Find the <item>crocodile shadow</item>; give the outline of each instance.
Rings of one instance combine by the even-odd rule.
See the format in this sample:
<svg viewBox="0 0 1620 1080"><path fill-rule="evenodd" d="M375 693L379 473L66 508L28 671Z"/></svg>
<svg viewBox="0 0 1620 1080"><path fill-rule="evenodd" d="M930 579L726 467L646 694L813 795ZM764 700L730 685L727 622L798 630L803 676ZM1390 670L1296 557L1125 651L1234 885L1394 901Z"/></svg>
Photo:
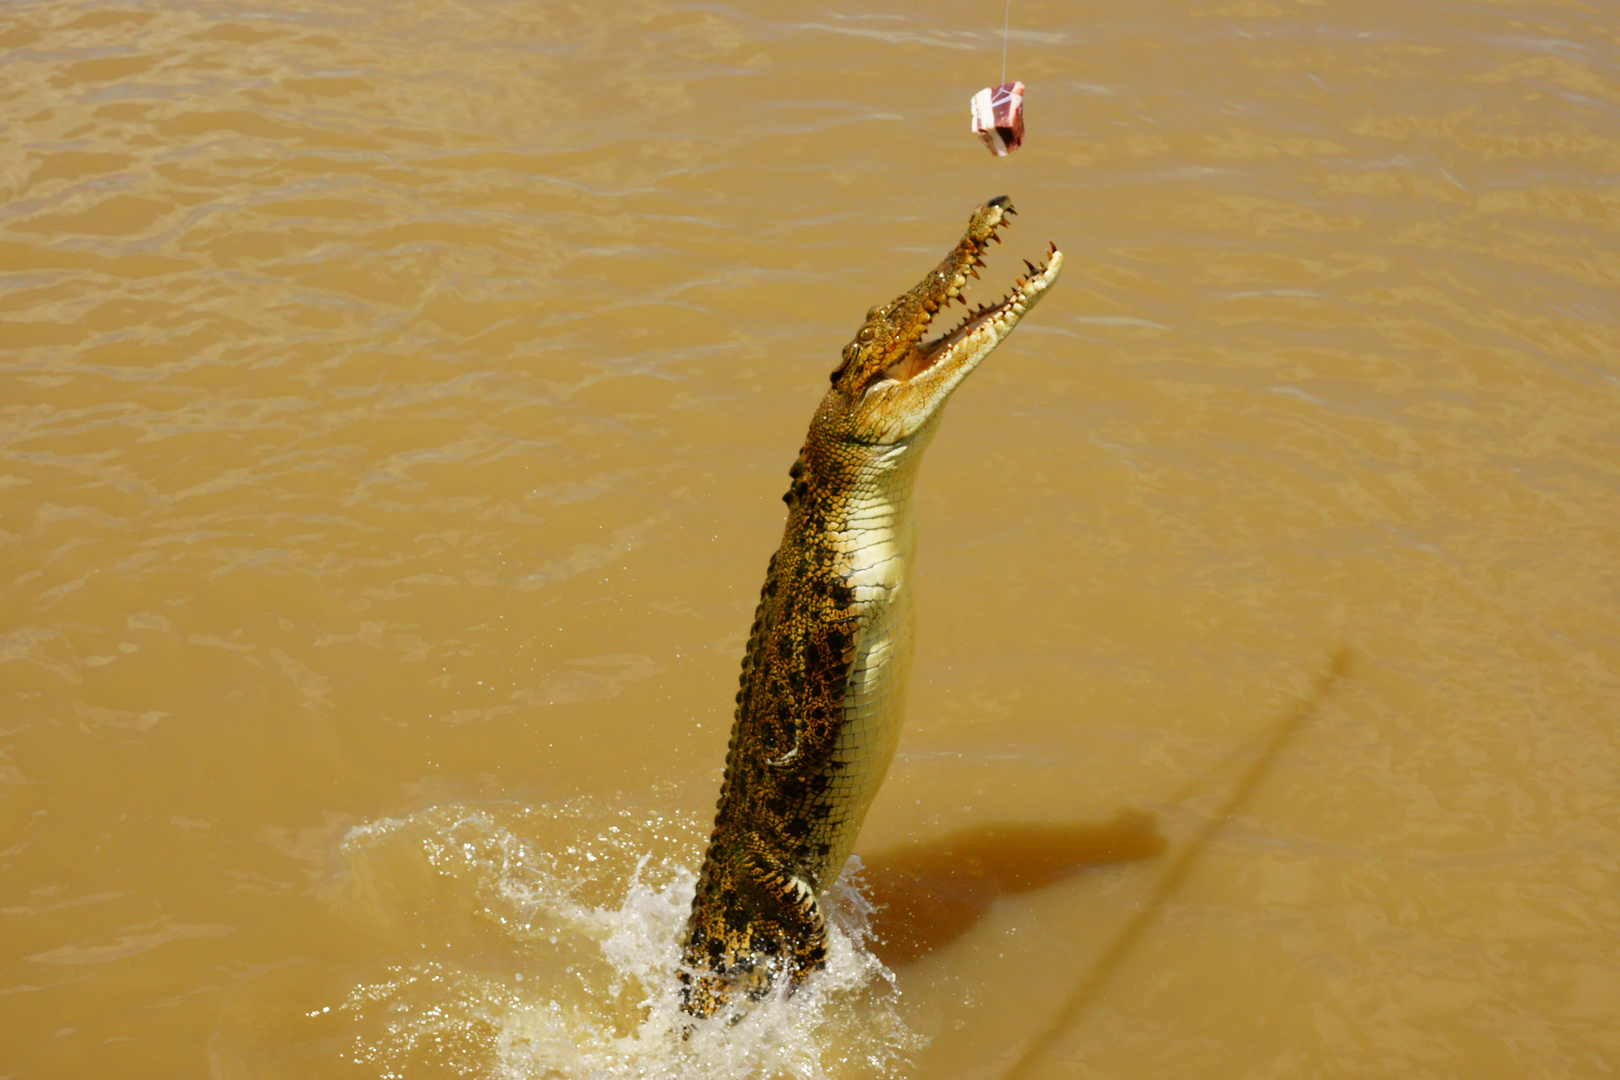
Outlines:
<svg viewBox="0 0 1620 1080"><path fill-rule="evenodd" d="M963 936L981 919L997 898L1046 886L1085 869L1146 859L1161 854L1167 846L1153 815L1137 810L1120 810L1111 820L1098 824L1028 824L996 823L968 827L932 840L906 844L868 858L863 875L867 895L875 910L871 917L875 953L888 966L911 963Z"/></svg>

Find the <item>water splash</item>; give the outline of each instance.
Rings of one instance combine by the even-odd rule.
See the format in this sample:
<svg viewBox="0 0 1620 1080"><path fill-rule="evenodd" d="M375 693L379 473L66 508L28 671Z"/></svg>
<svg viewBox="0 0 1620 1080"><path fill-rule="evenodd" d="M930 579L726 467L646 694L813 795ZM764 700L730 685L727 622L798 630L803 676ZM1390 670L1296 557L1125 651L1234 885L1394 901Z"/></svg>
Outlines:
<svg viewBox="0 0 1620 1080"><path fill-rule="evenodd" d="M547 807L435 807L403 819L386 819L350 830L341 847L349 869L341 902L353 915L382 925L422 955L398 960L353 987L340 1007L356 1031L347 1057L387 1078L437 1074L532 1080L667 1078L837 1080L896 1076L923 1042L901 1019L893 976L866 948L870 911L855 860L825 897L832 927L828 968L790 998L779 993L757 1003L738 1021L692 1021L678 1010L679 943L695 886L694 862L704 834L697 821L575 804Z"/></svg>

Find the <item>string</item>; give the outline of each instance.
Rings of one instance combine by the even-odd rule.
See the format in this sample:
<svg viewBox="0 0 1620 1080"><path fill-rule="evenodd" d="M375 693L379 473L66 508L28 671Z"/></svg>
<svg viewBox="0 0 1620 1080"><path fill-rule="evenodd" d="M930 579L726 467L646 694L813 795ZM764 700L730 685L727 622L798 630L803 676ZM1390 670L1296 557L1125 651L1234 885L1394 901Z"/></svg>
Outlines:
<svg viewBox="0 0 1620 1080"><path fill-rule="evenodd" d="M1004 15L1004 42L1001 84L1006 84L1006 64L1008 33L1008 29L1010 26L1010 0L1006 0L1006 9Z"/></svg>

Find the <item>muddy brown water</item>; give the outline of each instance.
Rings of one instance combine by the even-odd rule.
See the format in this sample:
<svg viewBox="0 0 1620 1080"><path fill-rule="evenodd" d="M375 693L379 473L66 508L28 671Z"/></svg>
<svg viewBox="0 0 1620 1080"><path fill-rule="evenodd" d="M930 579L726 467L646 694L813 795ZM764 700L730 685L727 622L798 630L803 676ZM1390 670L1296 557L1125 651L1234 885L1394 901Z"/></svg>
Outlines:
<svg viewBox="0 0 1620 1080"><path fill-rule="evenodd" d="M635 980L602 998L603 967L659 954L658 933L609 956L629 881L664 922L697 858L719 778L740 651L803 426L864 310L909 286L947 249L976 202L1006 192L1021 212L977 296L990 300L1050 238L1066 251L1064 280L956 397L920 478L919 646L905 740L859 846L892 984L871 980L825 1016L786 1075L960 1077L1601 1076L1620 1066L1620 26L1604 3L1014 3L1007 75L1028 85L1025 148L996 161L967 133L967 97L1001 75L1000 11L986 3L843 5L307 0L135 3L16 0L0 24L0 1078L722 1075L670 1048L629 1050Z"/></svg>

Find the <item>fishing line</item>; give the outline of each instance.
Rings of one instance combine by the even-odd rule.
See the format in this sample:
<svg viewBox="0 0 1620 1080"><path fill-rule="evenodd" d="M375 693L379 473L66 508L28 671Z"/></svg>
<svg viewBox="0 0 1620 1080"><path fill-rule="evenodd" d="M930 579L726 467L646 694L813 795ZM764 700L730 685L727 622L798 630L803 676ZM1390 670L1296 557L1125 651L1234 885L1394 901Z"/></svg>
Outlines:
<svg viewBox="0 0 1620 1080"><path fill-rule="evenodd" d="M1008 38L1010 23L1010 0L1006 0L1006 8L1004 13L1003 52L1003 59L1000 83L1005 85L1006 79L1006 66Z"/></svg>

